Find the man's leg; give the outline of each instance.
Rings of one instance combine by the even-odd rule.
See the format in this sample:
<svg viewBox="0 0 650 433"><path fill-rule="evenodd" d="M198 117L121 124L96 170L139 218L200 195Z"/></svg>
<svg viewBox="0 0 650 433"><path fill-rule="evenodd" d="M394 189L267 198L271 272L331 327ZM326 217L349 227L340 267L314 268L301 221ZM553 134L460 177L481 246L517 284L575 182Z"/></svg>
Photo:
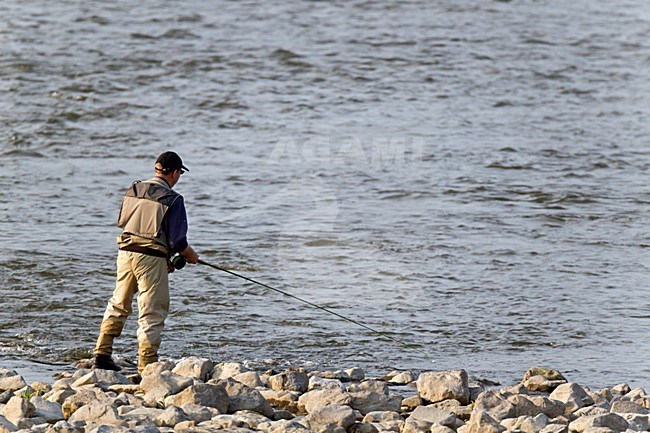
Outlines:
<svg viewBox="0 0 650 433"><path fill-rule="evenodd" d="M97 355L112 356L113 339L121 335L126 319L132 311L132 300L137 288L137 281L133 272L130 254L134 254L124 251L119 251L117 261L117 272L116 287L111 298L108 303L100 328L100 332L94 353Z"/></svg>
<svg viewBox="0 0 650 433"><path fill-rule="evenodd" d="M137 259L134 268L138 283L138 326L137 336L139 347L139 356L138 369L141 373L145 366L158 360L158 351L161 341L161 336L164 325L164 321L169 311L169 289L167 263L165 258L141 255Z"/></svg>

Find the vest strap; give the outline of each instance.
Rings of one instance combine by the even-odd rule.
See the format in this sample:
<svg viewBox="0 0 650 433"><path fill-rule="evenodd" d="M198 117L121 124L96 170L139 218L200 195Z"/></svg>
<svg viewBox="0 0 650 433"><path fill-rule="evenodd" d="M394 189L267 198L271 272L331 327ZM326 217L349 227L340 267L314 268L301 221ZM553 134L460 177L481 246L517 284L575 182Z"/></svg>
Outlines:
<svg viewBox="0 0 650 433"><path fill-rule="evenodd" d="M161 251L146 247L134 244L130 244L132 245L128 245L118 248L121 250L134 252L157 257L168 258L167 254Z"/></svg>

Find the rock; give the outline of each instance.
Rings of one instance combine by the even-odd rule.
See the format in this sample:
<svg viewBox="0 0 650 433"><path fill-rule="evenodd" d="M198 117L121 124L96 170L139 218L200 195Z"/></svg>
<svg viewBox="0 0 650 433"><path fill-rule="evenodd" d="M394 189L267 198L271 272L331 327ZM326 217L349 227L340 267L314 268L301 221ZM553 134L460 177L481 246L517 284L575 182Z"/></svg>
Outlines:
<svg viewBox="0 0 650 433"><path fill-rule="evenodd" d="M469 404L469 395L468 376L465 370L452 370L454 371L428 372L421 373L417 381L417 389L420 396L425 400L433 403L449 399L455 399L464 404Z"/></svg>
<svg viewBox="0 0 650 433"><path fill-rule="evenodd" d="M355 423L356 419L355 411L348 406L340 405L328 405L330 406L319 407L315 409L307 416L312 430L318 433L324 432L337 431L333 428L340 427L345 431Z"/></svg>
<svg viewBox="0 0 650 433"><path fill-rule="evenodd" d="M285 420L290 420L294 418L294 416L290 411L284 410L274 410L274 411L270 418L271 420L276 421L284 419Z"/></svg>
<svg viewBox="0 0 650 433"><path fill-rule="evenodd" d="M620 415L629 423L629 428L635 431L650 431L650 415L644 415L632 413L624 413Z"/></svg>
<svg viewBox="0 0 650 433"><path fill-rule="evenodd" d="M96 369L79 378L72 384L72 388L78 388L87 385L95 384L104 390L108 389L109 386L117 384L126 385L131 385L131 383L125 376L118 372L110 370Z"/></svg>
<svg viewBox="0 0 650 433"><path fill-rule="evenodd" d="M102 401L94 401L83 406L78 409L69 417L68 422L73 425L78 421L94 422L105 426L105 424L119 426L126 426L126 423L118 417L117 411L115 407Z"/></svg>
<svg viewBox="0 0 650 433"><path fill-rule="evenodd" d="M539 433L567 433L568 431L568 425L566 424L548 424L547 426L542 429Z"/></svg>
<svg viewBox="0 0 650 433"><path fill-rule="evenodd" d="M563 403L555 400L552 400L544 396L530 396L529 400L539 408L540 413L544 413L547 417L551 419L556 418L564 413L565 408Z"/></svg>
<svg viewBox="0 0 650 433"><path fill-rule="evenodd" d="M343 384L340 380L336 379L330 379L322 378L317 376L313 376L309 378L308 390L319 389L330 389L337 388L342 390L346 390Z"/></svg>
<svg viewBox="0 0 650 433"><path fill-rule="evenodd" d="M253 371L248 372L244 372L236 375L232 377L239 382L251 388L263 387L264 385L258 373Z"/></svg>
<svg viewBox="0 0 650 433"><path fill-rule="evenodd" d="M8 421L17 426L20 427L19 422L22 419L34 416L35 407L28 401L19 396L14 396L9 401L1 410L0 414L5 417Z"/></svg>
<svg viewBox="0 0 650 433"><path fill-rule="evenodd" d="M174 362L168 361L159 361L146 365L141 374L142 378L143 378L152 374L158 374L162 373L166 371L171 371L175 366Z"/></svg>
<svg viewBox="0 0 650 433"><path fill-rule="evenodd" d="M38 381L31 384L31 388L35 391L36 395L41 396L52 390L52 386L50 384L40 381Z"/></svg>
<svg viewBox="0 0 650 433"><path fill-rule="evenodd" d="M430 431L432 424L428 422L419 420L411 419L407 418L404 423L401 430L402 433L419 433L426 432Z"/></svg>
<svg viewBox="0 0 650 433"><path fill-rule="evenodd" d="M512 419L505 419L500 424L510 431L518 431L522 433L537 433L545 427L548 423L548 417L543 414L539 414L535 417L527 416L522 416Z"/></svg>
<svg viewBox="0 0 650 433"><path fill-rule="evenodd" d="M593 404L593 401L582 387L575 383L567 383L559 386L550 394L549 399L560 401L565 404L565 413L568 414L576 411L578 409Z"/></svg>
<svg viewBox="0 0 650 433"><path fill-rule="evenodd" d="M357 422L351 426L348 430L348 433L379 433L379 431L375 425L368 423L361 423Z"/></svg>
<svg viewBox="0 0 650 433"><path fill-rule="evenodd" d="M268 383L271 388L275 390L285 390L301 392L307 391L309 383L309 378L306 371L302 368L291 368L281 373L270 377L269 378Z"/></svg>
<svg viewBox="0 0 650 433"><path fill-rule="evenodd" d="M407 408L407 410L411 411L415 409L415 408L419 406L424 405L424 403L422 399L419 395L414 395L416 396L411 396L403 399L401 405L402 403L402 406Z"/></svg>
<svg viewBox="0 0 650 433"><path fill-rule="evenodd" d="M163 411L157 416L153 418L153 422L160 427L173 427L181 422L190 421L190 418L186 415L184 411L178 407L173 406L168 408Z"/></svg>
<svg viewBox="0 0 650 433"><path fill-rule="evenodd" d="M270 405L275 408L287 410L293 413L299 412L298 405L298 401L300 394L296 392L288 391L280 390L282 391L270 390L265 390L260 391L261 395L265 398Z"/></svg>
<svg viewBox="0 0 650 433"><path fill-rule="evenodd" d="M222 363L216 364L211 373L210 376L213 379L224 379L229 378L247 371L242 364L238 363L234 363Z"/></svg>
<svg viewBox="0 0 650 433"><path fill-rule="evenodd" d="M395 395L390 395L388 387L386 383L378 380L366 380L357 385L351 385L348 389L348 393L352 399L351 407L359 411L363 414L374 411L399 411L401 407L402 397Z"/></svg>
<svg viewBox="0 0 650 433"><path fill-rule="evenodd" d="M533 376L527 379L523 382L523 386L529 391L542 392L550 392L556 388L560 385L567 382L564 380L550 380L540 375L536 375L538 376Z"/></svg>
<svg viewBox="0 0 650 433"><path fill-rule="evenodd" d="M310 391L300 396L298 400L298 410L310 413L317 408L332 405L351 405L353 399L345 392L338 389L323 389L321 390L316 390Z"/></svg>
<svg viewBox="0 0 650 433"><path fill-rule="evenodd" d="M436 424L448 427L455 427L457 418L455 414L449 410L426 406L420 406L413 411L406 421L407 423L411 420L424 421L428 423L430 428L432 424Z"/></svg>
<svg viewBox="0 0 650 433"><path fill-rule="evenodd" d="M397 374L392 377L389 381L392 383L400 385L405 385L412 382L416 380L416 375L412 372L408 371L404 371Z"/></svg>
<svg viewBox="0 0 650 433"><path fill-rule="evenodd" d="M169 389L164 386L158 386L149 390L143 397L144 402L148 406L156 408L163 408L165 405L165 398L169 397L170 393ZM150 377L154 375L148 376Z"/></svg>
<svg viewBox="0 0 650 433"><path fill-rule="evenodd" d="M161 373L154 373L144 376L143 377L140 386L143 392L147 393L155 388L162 387L168 390L169 394L173 395L182 391L193 384L193 379L176 374L170 371L164 371Z"/></svg>
<svg viewBox="0 0 650 433"><path fill-rule="evenodd" d="M11 422L6 418L4 416L0 415L0 431L1 433L10 432L14 432L18 430L17 426Z"/></svg>
<svg viewBox="0 0 650 433"><path fill-rule="evenodd" d="M341 381L348 382L351 380L349 376L346 372L342 371L333 371L335 372L327 371L322 371L318 372L315 372L311 375L316 376L326 379L336 379Z"/></svg>
<svg viewBox="0 0 650 433"><path fill-rule="evenodd" d="M623 418L616 414L610 413L610 414L580 417L569 424L569 431L581 433L588 429L597 428L607 428L615 432L623 432L628 429L629 423Z"/></svg>
<svg viewBox="0 0 650 433"><path fill-rule="evenodd" d="M81 407L96 401L102 401L108 403L108 399L103 392L96 393L94 389L80 389L79 391L67 397L62 404L62 410L65 418L67 419L77 410Z"/></svg>
<svg viewBox="0 0 650 433"><path fill-rule="evenodd" d="M65 421L59 421L53 425L48 428L44 433L83 433L84 430L77 428Z"/></svg>
<svg viewBox="0 0 650 433"><path fill-rule="evenodd" d="M231 378L214 381L212 379L210 382L222 387L228 395L229 399L229 404L228 411L231 413L244 410L249 410L260 413L265 416L270 417L273 413L273 409L260 392L245 385Z"/></svg>
<svg viewBox="0 0 650 433"><path fill-rule="evenodd" d="M430 433L455 433L455 430L451 429L451 428L439 425L433 425L430 429Z"/></svg>
<svg viewBox="0 0 650 433"><path fill-rule="evenodd" d="M354 367L343 371L348 375L348 376L350 380L355 381L361 381L365 379L365 371L362 369L358 367Z"/></svg>
<svg viewBox="0 0 650 433"><path fill-rule="evenodd" d="M508 418L515 418L517 414L517 410L514 405L497 391L495 390L487 390L480 394L475 403L475 411L483 411L489 414L494 419L499 421Z"/></svg>
<svg viewBox="0 0 650 433"><path fill-rule="evenodd" d="M531 378L535 376L540 376L548 380L553 381L558 381L567 382L566 378L557 370L540 367L531 367L523 376L522 383Z"/></svg>
<svg viewBox="0 0 650 433"><path fill-rule="evenodd" d="M365 415L363 419L363 423L379 423L387 421L400 420L402 419L398 412L386 411L373 411L375 412L370 412Z"/></svg>
<svg viewBox="0 0 650 433"><path fill-rule="evenodd" d="M642 406L638 404L631 401L625 400L620 400L618 401L614 401L611 405L611 412L620 414L625 413L650 414L650 410L649 410Z"/></svg>
<svg viewBox="0 0 650 433"><path fill-rule="evenodd" d="M198 379L205 382L214 367L214 363L206 359L195 356L191 356L180 360L172 370L173 373L183 376Z"/></svg>
<svg viewBox="0 0 650 433"><path fill-rule="evenodd" d="M134 394L137 392L141 391L140 385L130 384L116 384L108 387L108 390L111 391L115 392L119 394L123 393L130 394Z"/></svg>
<svg viewBox="0 0 650 433"><path fill-rule="evenodd" d="M502 426L486 412L481 410L474 410L468 423L464 429L465 433L502 433L506 429Z"/></svg>
<svg viewBox="0 0 650 433"><path fill-rule="evenodd" d="M48 423L54 423L58 421L64 420L63 412L61 405L55 402L51 402L40 396L35 396L30 399L30 401L33 405L35 410L34 411L35 416L39 416L44 418Z"/></svg>
<svg viewBox="0 0 650 433"><path fill-rule="evenodd" d="M16 371L12 370L4 369L0 369L0 391L16 391L21 389L27 386L27 384L23 378Z"/></svg>
<svg viewBox="0 0 650 433"><path fill-rule="evenodd" d="M630 392L631 389L628 384L624 383L615 386L610 389L612 395L624 395Z"/></svg>
<svg viewBox="0 0 650 433"><path fill-rule="evenodd" d="M295 421L289 420L279 420L281 421L271 422L268 428L267 433L313 433L313 432L301 424Z"/></svg>
<svg viewBox="0 0 650 433"><path fill-rule="evenodd" d="M226 413L229 405L229 398L223 387L212 384L197 384L189 387L177 394L169 397L165 400L166 406L182 406L188 404L195 404L215 408L221 413Z"/></svg>
<svg viewBox="0 0 650 433"><path fill-rule="evenodd" d="M6 404L14 395L15 394L11 391L5 391L0 393L0 404Z"/></svg>
<svg viewBox="0 0 650 433"><path fill-rule="evenodd" d="M186 415L189 419L197 424L209 420L213 417L218 415L219 411L216 409L194 404L187 404L180 407L180 408Z"/></svg>

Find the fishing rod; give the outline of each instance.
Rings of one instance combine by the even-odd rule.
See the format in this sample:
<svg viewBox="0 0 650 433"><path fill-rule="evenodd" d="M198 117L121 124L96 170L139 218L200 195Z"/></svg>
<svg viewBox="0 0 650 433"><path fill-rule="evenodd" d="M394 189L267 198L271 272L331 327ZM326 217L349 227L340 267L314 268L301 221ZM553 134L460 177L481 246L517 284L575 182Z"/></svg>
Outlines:
<svg viewBox="0 0 650 433"><path fill-rule="evenodd" d="M428 356L428 354L426 354L412 345L405 342L384 332L377 330L354 319L345 316L320 305L311 302L302 298L253 279L232 271L223 267L212 264L199 259L197 263L229 274L253 283L291 298L333 315L341 319L354 324L385 338L389 339L398 344L406 348L417 351ZM172 265L177 269L182 269L185 265L185 260L183 256L178 255L171 259Z"/></svg>

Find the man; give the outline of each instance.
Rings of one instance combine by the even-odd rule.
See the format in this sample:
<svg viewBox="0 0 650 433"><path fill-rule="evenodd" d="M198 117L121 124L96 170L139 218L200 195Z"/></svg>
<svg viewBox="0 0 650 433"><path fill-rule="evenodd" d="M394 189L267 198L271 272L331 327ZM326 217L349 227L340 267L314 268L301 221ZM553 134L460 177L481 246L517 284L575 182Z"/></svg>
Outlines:
<svg viewBox="0 0 650 433"><path fill-rule="evenodd" d="M188 263L196 264L199 258L187 241L187 220L183 197L172 189L185 171L189 171L175 152L167 151L159 156L154 166L155 177L145 182L135 181L127 191L123 199L117 226L124 230L117 239L118 249L116 287L105 311L95 351L95 368L118 371L122 369L111 358L114 338L120 336L127 316L131 313L133 296L137 291L138 317L138 327L137 336L139 348L138 369L141 373L145 366L158 360L158 354L164 322L169 310L169 295L168 272L174 272L168 259L175 253L182 255Z"/></svg>

